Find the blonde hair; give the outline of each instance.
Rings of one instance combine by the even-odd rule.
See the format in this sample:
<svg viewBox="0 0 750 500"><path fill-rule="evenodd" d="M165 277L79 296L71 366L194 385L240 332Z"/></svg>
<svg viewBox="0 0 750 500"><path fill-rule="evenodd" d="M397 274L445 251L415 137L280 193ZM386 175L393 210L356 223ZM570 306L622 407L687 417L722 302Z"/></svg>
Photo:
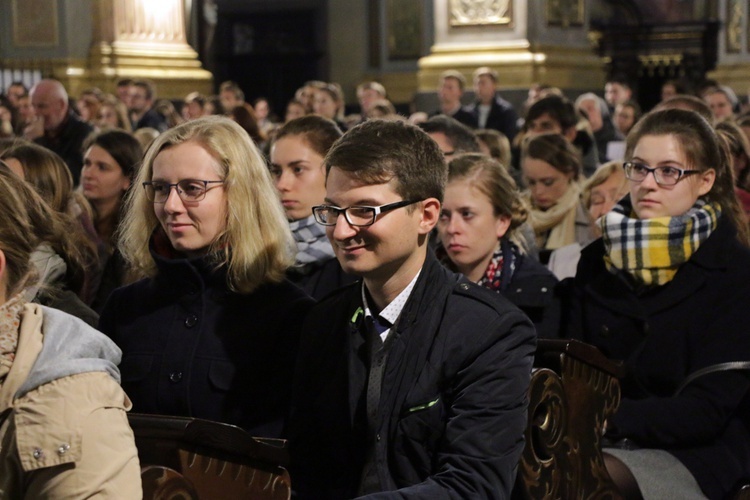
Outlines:
<svg viewBox="0 0 750 500"><path fill-rule="evenodd" d="M600 166L591 177L586 180L582 187L581 198L586 208L591 208L591 193L593 189L609 180L614 175L619 173L621 176L621 184L619 192L627 191L628 181L624 174L623 161L616 160L610 161Z"/></svg>
<svg viewBox="0 0 750 500"><path fill-rule="evenodd" d="M149 276L155 276L157 269L149 250L149 242L155 230L161 230L154 211L153 202L149 202L141 185L152 178L154 160L163 150L191 141L199 144L216 159L223 180L227 203L225 227L210 245L208 253L216 258L216 267L226 267L228 288L241 293L249 293L264 283L281 281L288 267L293 263L295 245L284 213L262 156L246 132L232 120L218 116L208 116L184 123L161 134L147 151L135 182L136 186L126 197L125 214L118 240L123 255L135 269Z"/></svg>

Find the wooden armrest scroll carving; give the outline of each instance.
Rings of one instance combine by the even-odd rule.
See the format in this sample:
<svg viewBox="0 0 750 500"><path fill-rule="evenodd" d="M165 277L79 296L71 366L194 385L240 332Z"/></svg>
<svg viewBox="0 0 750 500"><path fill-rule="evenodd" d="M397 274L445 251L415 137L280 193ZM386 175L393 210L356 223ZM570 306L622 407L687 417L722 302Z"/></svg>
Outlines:
<svg viewBox="0 0 750 500"><path fill-rule="evenodd" d="M606 499L621 498L607 472L601 453L601 430L606 419L614 414L620 402L620 389L617 377L623 372L621 366L612 362L591 346L575 341L540 340L529 392L529 419L526 431L526 444L519 467L519 480L523 481L523 493L526 498L535 499L547 498Z"/></svg>

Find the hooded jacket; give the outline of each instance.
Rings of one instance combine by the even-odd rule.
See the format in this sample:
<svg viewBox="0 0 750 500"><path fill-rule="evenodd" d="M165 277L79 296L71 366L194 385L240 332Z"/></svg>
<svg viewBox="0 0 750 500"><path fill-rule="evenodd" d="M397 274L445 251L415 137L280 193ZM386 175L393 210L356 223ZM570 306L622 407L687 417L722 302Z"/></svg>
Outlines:
<svg viewBox="0 0 750 500"><path fill-rule="evenodd" d="M36 304L26 304L19 329L18 346L13 364L0 389L0 412L6 412L0 424L0 498L86 498L97 495L110 498L138 498L142 497L139 462L133 435L125 414L132 405L119 384L120 350L107 338L81 321L65 313Z"/></svg>

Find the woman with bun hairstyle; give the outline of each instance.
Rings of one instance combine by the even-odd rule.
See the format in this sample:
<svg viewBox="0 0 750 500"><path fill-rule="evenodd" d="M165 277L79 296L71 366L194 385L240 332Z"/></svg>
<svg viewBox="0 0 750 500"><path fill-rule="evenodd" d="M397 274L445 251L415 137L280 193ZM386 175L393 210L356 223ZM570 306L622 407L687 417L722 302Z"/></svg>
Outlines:
<svg viewBox="0 0 750 500"><path fill-rule="evenodd" d="M454 158L448 165L449 172L441 214L437 227L444 255L443 262L454 271L461 272L471 280L503 295L525 312L534 323L539 337L556 337L560 319L559 303L554 294L557 281L553 274L537 261L524 253L518 232L527 217L527 209L518 192L514 181L500 163L482 154L468 153Z"/></svg>
<svg viewBox="0 0 750 500"><path fill-rule="evenodd" d="M546 264L550 254L554 250L573 243L577 243L584 246L593 240L595 236L588 212L580 197L581 189L579 181L581 169L580 155L577 150L563 135L553 133L534 136L524 142L522 150L522 170L524 180L528 188L526 199L530 206L529 221L537 236L537 244L540 250L540 260Z"/></svg>

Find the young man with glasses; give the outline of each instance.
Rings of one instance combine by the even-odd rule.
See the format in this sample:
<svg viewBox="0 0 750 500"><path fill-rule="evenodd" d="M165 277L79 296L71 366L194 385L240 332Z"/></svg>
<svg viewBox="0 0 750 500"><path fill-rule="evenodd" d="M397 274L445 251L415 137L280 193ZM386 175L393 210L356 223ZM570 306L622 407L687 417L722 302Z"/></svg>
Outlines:
<svg viewBox="0 0 750 500"><path fill-rule="evenodd" d="M306 320L295 379L289 431L292 459L291 475L300 498L348 498L398 490L401 496L476 498L508 497L513 486L526 423L527 395L535 336L532 324L520 311L501 297L442 267L428 247L428 238L439 217L447 171L440 151L432 138L417 128L403 123L373 120L356 127L339 140L326 157L327 187L326 203L313 209L317 221L324 225L343 270L362 277L361 281L333 293L316 306Z"/></svg>

